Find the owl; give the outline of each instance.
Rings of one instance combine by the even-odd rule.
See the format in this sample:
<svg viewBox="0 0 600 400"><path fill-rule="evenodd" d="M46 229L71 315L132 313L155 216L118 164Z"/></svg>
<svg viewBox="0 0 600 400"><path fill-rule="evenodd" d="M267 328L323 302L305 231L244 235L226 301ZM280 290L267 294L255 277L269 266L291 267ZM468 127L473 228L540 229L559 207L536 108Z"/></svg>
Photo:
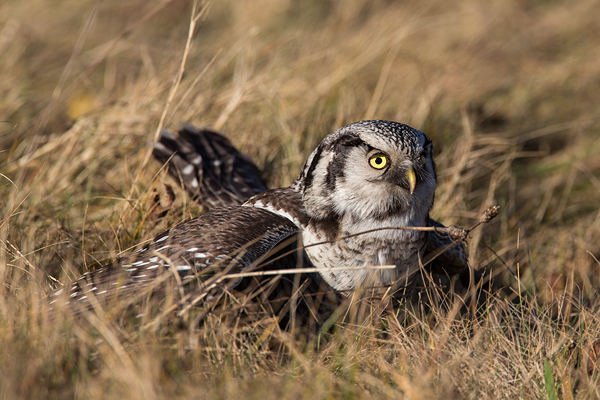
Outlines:
<svg viewBox="0 0 600 400"><path fill-rule="evenodd" d="M67 302L77 304L84 303L91 295L96 299L113 296L129 299L168 280L192 303L212 298L220 289L228 290L240 284L240 274L267 269L293 269L300 265L314 268L313 280L344 296L359 288L366 288L375 293L384 293L390 289L409 286L419 271L431 271L451 276L469 269L463 245L436 233L411 228L443 226L430 218L436 187L436 172L431 140L422 132L400 123L378 120L352 123L326 136L309 157L295 182L288 187L267 190L258 169L249 158L238 152L225 137L209 129L199 130L185 125L177 136L164 131L153 152L157 159L170 164L170 171L192 196L211 209L199 217L175 226L157 237L148 244L107 266L84 274L69 287L52 293L56 298L66 290ZM273 256L291 243L294 258Z"/></svg>

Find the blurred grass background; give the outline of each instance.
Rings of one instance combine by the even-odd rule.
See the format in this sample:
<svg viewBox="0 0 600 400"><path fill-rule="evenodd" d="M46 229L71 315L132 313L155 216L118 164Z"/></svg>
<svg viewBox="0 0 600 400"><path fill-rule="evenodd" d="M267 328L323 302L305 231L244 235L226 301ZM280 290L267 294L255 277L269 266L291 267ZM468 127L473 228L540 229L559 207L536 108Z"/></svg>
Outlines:
<svg viewBox="0 0 600 400"><path fill-rule="evenodd" d="M600 258L600 1L588 1L366 1L225 0L196 5L196 27L189 33L194 4L188 1L75 1L5 0L0 6L0 274L3 283L0 293L0 395L5 398L195 397L204 398L308 398L549 397L554 387L562 397L598 398L596 375L590 378L562 356L572 340L583 347L600 333L597 311ZM501 215L491 224L473 233L468 248L473 266L491 270L520 297L519 307L502 312L516 316L518 336L501 331L504 322L489 314L476 329L450 314L415 323L387 341L380 341L374 326L345 330L337 343L318 353L295 342L288 346L294 362L274 362L260 346L252 351L241 348L217 328L198 342L194 329L141 332L129 325L89 331L70 320L46 319L42 298L49 289L171 226L200 212L180 190L166 217L150 212L167 179L157 163L146 159L159 126L175 130L180 122L220 129L264 170L271 187L291 184L311 151L326 134L350 122L372 118L400 121L425 132L434 140L439 186L432 216L446 224L470 225L487 206L501 204Z"/></svg>

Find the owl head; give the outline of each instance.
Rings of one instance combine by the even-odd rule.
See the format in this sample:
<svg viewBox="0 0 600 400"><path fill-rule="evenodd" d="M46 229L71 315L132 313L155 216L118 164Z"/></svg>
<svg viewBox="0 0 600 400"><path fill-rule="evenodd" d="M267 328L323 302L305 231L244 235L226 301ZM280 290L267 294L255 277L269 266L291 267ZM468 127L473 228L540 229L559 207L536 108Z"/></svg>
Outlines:
<svg viewBox="0 0 600 400"><path fill-rule="evenodd" d="M432 144L423 132L399 123L378 120L357 122L341 128L326 137L309 157L303 170L292 187L301 192L306 211L309 217L316 220L350 215L359 220L369 219L384 220L390 216L415 212L428 213L433 203L436 186L436 177L435 166L432 156Z"/></svg>

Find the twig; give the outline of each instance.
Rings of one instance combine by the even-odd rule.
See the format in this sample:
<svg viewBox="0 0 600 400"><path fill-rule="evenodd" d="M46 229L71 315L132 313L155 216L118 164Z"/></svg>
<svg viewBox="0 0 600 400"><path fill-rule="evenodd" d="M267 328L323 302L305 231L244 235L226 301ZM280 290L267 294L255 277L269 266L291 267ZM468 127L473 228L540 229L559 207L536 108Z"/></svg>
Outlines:
<svg viewBox="0 0 600 400"><path fill-rule="evenodd" d="M403 227L399 226L387 227L381 227L345 236L338 239L309 244L304 246L305 248L329 243L333 243L339 240L343 240L373 232L384 230L401 230L424 231L431 231L449 236L452 240L463 240L467 239L470 232L482 224L489 222L498 215L500 206L492 206L483 212L478 222L468 229L459 226L439 227Z"/></svg>
<svg viewBox="0 0 600 400"><path fill-rule="evenodd" d="M384 265L382 266L370 266L348 267L317 268L316 267L308 268L300 268L266 271L259 271L244 273L227 274L218 279L215 283L218 283L225 279L239 278L259 276L279 275L294 274L330 271L339 271L368 270L377 270L394 269L396 265Z"/></svg>

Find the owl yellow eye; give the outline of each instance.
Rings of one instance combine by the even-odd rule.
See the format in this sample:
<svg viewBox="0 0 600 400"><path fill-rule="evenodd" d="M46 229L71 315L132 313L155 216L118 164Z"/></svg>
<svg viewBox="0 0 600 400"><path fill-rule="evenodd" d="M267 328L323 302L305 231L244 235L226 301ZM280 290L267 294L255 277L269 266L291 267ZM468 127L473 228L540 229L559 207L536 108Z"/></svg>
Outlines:
<svg viewBox="0 0 600 400"><path fill-rule="evenodd" d="M376 169L382 169L386 167L388 163L388 161L387 156L380 154L379 155L375 155L370 158L369 161L370 166Z"/></svg>
<svg viewBox="0 0 600 400"><path fill-rule="evenodd" d="M420 158L421 164L424 165L426 160L426 156L425 155L421 155Z"/></svg>

